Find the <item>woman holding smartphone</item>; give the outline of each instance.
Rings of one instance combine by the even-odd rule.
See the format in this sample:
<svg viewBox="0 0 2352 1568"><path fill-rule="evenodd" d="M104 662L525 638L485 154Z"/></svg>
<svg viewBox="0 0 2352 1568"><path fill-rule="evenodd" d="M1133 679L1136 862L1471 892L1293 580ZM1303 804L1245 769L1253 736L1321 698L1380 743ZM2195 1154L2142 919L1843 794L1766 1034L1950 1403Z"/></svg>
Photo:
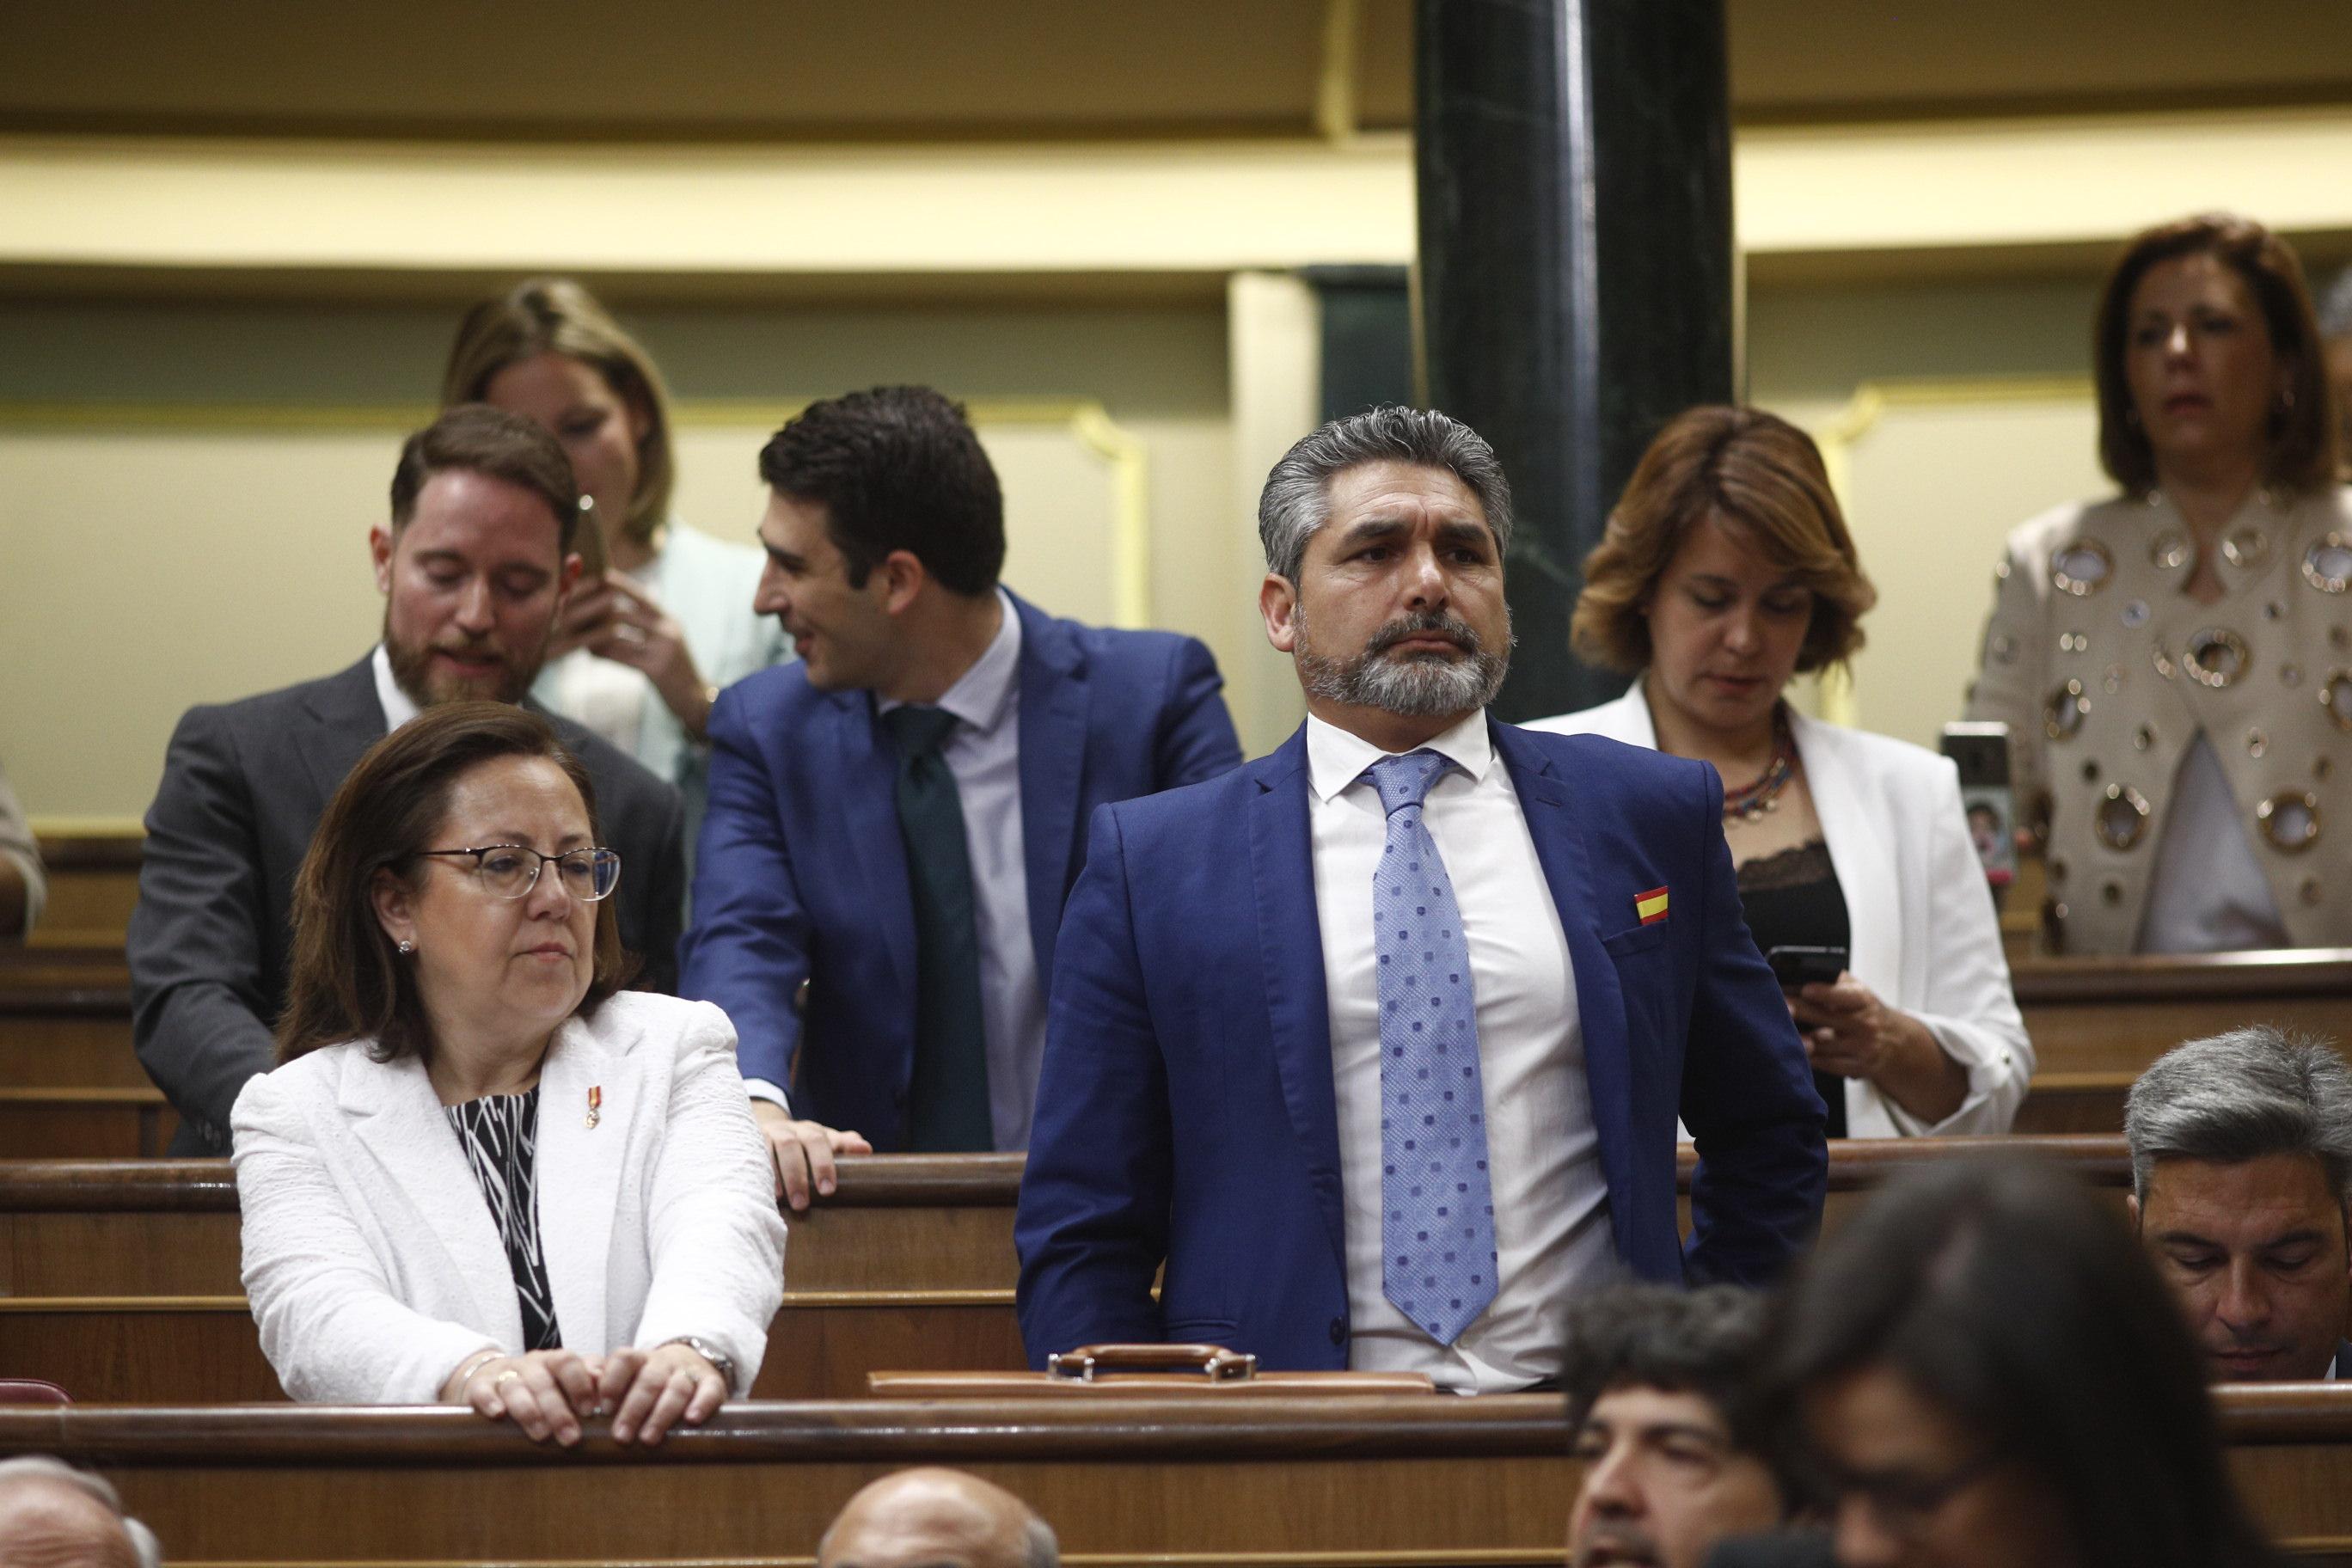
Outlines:
<svg viewBox="0 0 2352 1568"><path fill-rule="evenodd" d="M582 531L586 571L567 605L533 694L545 706L588 726L679 789L686 798L689 856L702 814L706 764L705 729L711 701L721 688L792 655L786 634L751 609L763 557L749 544L725 542L684 525L669 510L675 470L668 405L659 373L647 354L580 284L564 279L533 279L472 308L462 322L445 373L444 405L485 402L538 422L562 442L596 527Z"/></svg>
<svg viewBox="0 0 2352 1568"><path fill-rule="evenodd" d="M2035 1063L2013 996L1990 891L1972 842L1952 763L1909 743L1820 722L1792 710L1781 694L1795 675L1844 660L1862 644L1858 618L1874 601L1813 441L1791 425L1760 410L1718 406L1691 409L1672 421L1646 451L1586 568L1570 637L1580 658L1635 676L1622 699L1531 727L1598 734L1713 763L1725 781L1724 825L1751 935L1779 970L1826 1102L1830 1137L2002 1132L2010 1128Z"/></svg>

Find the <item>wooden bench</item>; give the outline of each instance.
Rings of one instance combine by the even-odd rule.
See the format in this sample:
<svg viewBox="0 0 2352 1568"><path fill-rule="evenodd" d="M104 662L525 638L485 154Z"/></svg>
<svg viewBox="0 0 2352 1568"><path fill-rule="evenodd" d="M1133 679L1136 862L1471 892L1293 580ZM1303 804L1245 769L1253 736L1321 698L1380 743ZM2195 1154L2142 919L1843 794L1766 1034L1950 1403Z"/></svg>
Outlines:
<svg viewBox="0 0 2352 1568"><path fill-rule="evenodd" d="M2179 1041L2261 1021L2331 1037L2352 1032L2352 950L2313 951L2125 959L2042 959L2020 962L2013 977L2040 1065L2016 1131L2035 1133L2118 1131L2124 1092L2147 1062ZM0 1158L153 1158L166 1147L177 1119L141 1068L131 1047L128 984L119 950L55 948L0 953Z"/></svg>
<svg viewBox="0 0 2352 1568"><path fill-rule="evenodd" d="M48 887L43 918L27 941L33 948L110 947L119 953L135 901L144 835L135 822L113 826L87 823L66 832L42 831L36 834Z"/></svg>
<svg viewBox="0 0 2352 1568"><path fill-rule="evenodd" d="M148 1079L132 1048L129 982L121 950L52 947L0 950L0 1158L154 1158L163 1153L177 1125L176 1115Z"/></svg>
<svg viewBox="0 0 2352 1568"><path fill-rule="evenodd" d="M2224 954L2034 960L2015 964L2011 978L2039 1062L2032 1087L2015 1126L2020 1133L2120 1131L2124 1094L2153 1058L2182 1041L2263 1022L2334 1040L2340 1048L2352 1048L2352 950L2319 949Z"/></svg>
<svg viewBox="0 0 2352 1568"><path fill-rule="evenodd" d="M0 1409L0 1456L49 1452L108 1476L178 1563L808 1563L822 1529L858 1486L917 1462L956 1465L1019 1493L1054 1525L1071 1561L1107 1564L1556 1564L1578 1470L1567 1455L1566 1411L1557 1396L1309 1398L1202 1392L1185 1397L1118 1399L1115 1406L1080 1395L979 1402L739 1405L653 1452L616 1447L594 1429L577 1452L558 1454L456 1409ZM2284 1546L2315 1563L2335 1562L2352 1546L2352 1388L2309 1384L2223 1389L2217 1396L2231 1462L2254 1513Z"/></svg>
<svg viewBox="0 0 2352 1568"><path fill-rule="evenodd" d="M226 1161L0 1163L0 1373L46 1376L87 1400L128 1403L213 1403L279 1398L240 1290L236 1192ZM1011 1233L1021 1165L1018 1156L869 1156L844 1159L836 1194L788 1221L787 1286L756 1392L768 1398L843 1398L859 1395L872 1369L1016 1369L1024 1363L1013 1304L1016 1268ZM1886 1174L1922 1162L1995 1149L2011 1156L2030 1147L2120 1196L2129 1174L2119 1138L1855 1142L1832 1145L1827 1225L1833 1226ZM1686 1188L1694 1158L1685 1147L1680 1174Z"/></svg>

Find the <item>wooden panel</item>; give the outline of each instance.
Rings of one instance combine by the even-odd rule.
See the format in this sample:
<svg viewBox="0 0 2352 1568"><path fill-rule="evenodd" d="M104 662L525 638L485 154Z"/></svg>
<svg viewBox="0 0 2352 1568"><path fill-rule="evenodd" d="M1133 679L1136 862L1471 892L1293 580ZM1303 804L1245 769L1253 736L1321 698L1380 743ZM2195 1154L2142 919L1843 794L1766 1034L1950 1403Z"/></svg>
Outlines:
<svg viewBox="0 0 2352 1568"><path fill-rule="evenodd" d="M143 837L134 828L124 833L39 834L39 847L47 875L47 891L43 918L27 941L31 949L111 948L119 958L130 914L136 902Z"/></svg>
<svg viewBox="0 0 2352 1568"><path fill-rule="evenodd" d="M0 1089L0 1159L152 1159L163 1154L177 1127L177 1117L155 1089Z"/></svg>
<svg viewBox="0 0 2352 1568"><path fill-rule="evenodd" d="M651 1453L616 1448L594 1424L579 1451L559 1456L460 1411L297 1408L0 1411L0 1456L47 1451L108 1474L179 1563L549 1562L553 1563L805 1563L823 1527L855 1489L886 1471L919 1461L957 1465L1009 1487L1051 1521L1072 1560L1126 1563L1555 1563L1576 1475L1559 1399L1547 1396L1221 1399L1205 1392L1187 1399L1121 1399L1114 1413L1082 1398L919 1404L743 1404ZM2352 1546L2352 1388L2302 1386L2223 1388L2216 1394L2231 1465L2258 1519L2288 1548L2319 1562Z"/></svg>
<svg viewBox="0 0 2352 1568"><path fill-rule="evenodd" d="M283 1399L243 1297L233 1295L193 1298L0 1298L0 1374L35 1376L57 1384L83 1404L202 1405ZM812 1303L806 1296L788 1300L770 1327L769 1348L753 1394L762 1399L845 1399L864 1396L869 1371L1019 1370L1026 1365L1008 1292L1005 1300L869 1300Z"/></svg>

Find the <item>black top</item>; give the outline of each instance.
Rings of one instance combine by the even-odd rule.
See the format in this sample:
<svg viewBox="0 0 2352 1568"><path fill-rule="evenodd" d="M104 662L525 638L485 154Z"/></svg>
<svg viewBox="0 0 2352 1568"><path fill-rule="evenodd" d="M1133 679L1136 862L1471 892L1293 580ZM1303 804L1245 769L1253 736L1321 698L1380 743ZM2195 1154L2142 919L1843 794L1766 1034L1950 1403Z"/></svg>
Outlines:
<svg viewBox="0 0 2352 1568"><path fill-rule="evenodd" d="M536 1114L540 1094L536 1086L520 1095L488 1096L445 1109L484 1195L508 1256L519 1299L525 1352L561 1348L562 1341L541 1245L535 1195Z"/></svg>
<svg viewBox="0 0 2352 1568"><path fill-rule="evenodd" d="M1851 927L1842 891L1825 842L1818 839L1740 865L1736 875L1747 924L1760 953L1778 946L1788 945L1850 948ZM1826 1136L1842 1139L1847 1135L1843 1078L1816 1071L1813 1079L1827 1109Z"/></svg>

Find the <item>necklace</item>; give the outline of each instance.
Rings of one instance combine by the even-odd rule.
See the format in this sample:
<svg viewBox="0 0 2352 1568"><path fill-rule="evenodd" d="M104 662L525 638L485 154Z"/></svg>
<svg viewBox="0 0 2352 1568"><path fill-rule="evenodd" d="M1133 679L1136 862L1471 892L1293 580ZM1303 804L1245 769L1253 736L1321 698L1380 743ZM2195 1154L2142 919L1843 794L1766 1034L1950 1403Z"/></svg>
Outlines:
<svg viewBox="0 0 2352 1568"><path fill-rule="evenodd" d="M1766 813L1777 810L1778 799L1795 774L1796 751L1784 708L1775 706L1772 755L1759 777L1738 789L1726 791L1721 812L1725 820L1759 821Z"/></svg>

